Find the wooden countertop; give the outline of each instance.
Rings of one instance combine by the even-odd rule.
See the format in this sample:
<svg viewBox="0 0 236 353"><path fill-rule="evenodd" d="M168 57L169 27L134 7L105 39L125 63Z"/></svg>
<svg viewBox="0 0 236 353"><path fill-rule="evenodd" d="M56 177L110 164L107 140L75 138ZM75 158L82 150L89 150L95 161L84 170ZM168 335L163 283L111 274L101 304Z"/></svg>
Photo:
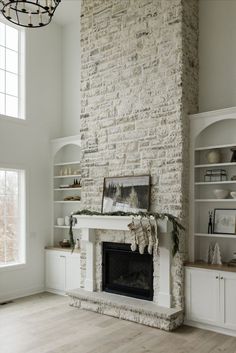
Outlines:
<svg viewBox="0 0 236 353"><path fill-rule="evenodd" d="M72 249L70 248L64 248L57 246L59 247L55 246L46 246L45 249L46 250L62 251L65 252L72 252ZM80 249L74 249L73 253L80 253Z"/></svg>
<svg viewBox="0 0 236 353"><path fill-rule="evenodd" d="M201 262L186 262L184 265L184 266L189 267L199 268L203 269L212 270L223 271L232 272L236 272L236 267L230 266L229 267L227 263L220 265L213 265Z"/></svg>

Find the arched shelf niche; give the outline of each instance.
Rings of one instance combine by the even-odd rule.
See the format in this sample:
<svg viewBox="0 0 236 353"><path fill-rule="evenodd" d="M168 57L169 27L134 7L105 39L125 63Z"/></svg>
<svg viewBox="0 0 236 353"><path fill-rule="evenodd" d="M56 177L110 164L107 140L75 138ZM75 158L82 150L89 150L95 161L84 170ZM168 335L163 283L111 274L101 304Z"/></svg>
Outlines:
<svg viewBox="0 0 236 353"><path fill-rule="evenodd" d="M231 191L236 191L236 180L231 180L232 177L236 175L236 163L231 162L232 153L231 148L236 146L236 107L223 110L198 114L190 116L190 190L189 194L190 204L190 219L189 217L190 230L189 253L191 261L206 261L209 244L218 242L221 249L223 262L232 259L232 250L236 250L236 235L232 234L216 233L213 228L213 234L208 234L209 211L214 215L215 209L235 209L236 216L236 201L230 194ZM210 170L217 174L217 170L222 170L226 172L226 177L220 179L210 179L205 177ZM208 152L214 149L220 152L220 160L216 163L209 163ZM228 195L224 198L217 198L215 192L216 189L224 190L228 191Z"/></svg>
<svg viewBox="0 0 236 353"><path fill-rule="evenodd" d="M80 162L81 156L81 151L80 146L70 143L60 148L56 153L54 157L54 164L67 163L71 162L72 163Z"/></svg>
<svg viewBox="0 0 236 353"><path fill-rule="evenodd" d="M53 183L52 192L53 196L52 201L53 208L52 231L53 236L52 241L52 246L58 246L59 242L70 237L68 232L69 228L68 219L71 213L80 209L81 197L81 151L80 138L76 136L56 139L52 141L52 175Z"/></svg>
<svg viewBox="0 0 236 353"><path fill-rule="evenodd" d="M235 145L236 143L236 115L235 118L219 120L219 121L212 123L201 131L196 137L195 142L195 148L207 148L217 146L231 145Z"/></svg>

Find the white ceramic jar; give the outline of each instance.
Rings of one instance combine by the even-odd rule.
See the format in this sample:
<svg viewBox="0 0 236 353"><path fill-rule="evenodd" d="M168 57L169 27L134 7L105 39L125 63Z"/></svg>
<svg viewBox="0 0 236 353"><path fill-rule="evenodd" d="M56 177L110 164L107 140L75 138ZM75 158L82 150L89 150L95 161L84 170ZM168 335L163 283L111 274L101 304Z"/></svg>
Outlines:
<svg viewBox="0 0 236 353"><path fill-rule="evenodd" d="M58 218L57 219L57 225L59 226L63 226L64 224L64 218L60 217Z"/></svg>

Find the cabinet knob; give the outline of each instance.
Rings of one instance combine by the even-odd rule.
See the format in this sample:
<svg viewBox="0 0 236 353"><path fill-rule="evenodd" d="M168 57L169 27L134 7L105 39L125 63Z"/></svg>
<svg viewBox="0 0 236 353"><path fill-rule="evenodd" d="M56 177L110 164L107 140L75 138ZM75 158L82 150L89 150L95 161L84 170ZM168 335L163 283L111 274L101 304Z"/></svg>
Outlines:
<svg viewBox="0 0 236 353"><path fill-rule="evenodd" d="M221 280L225 278L223 277L222 275L220 278Z"/></svg>
<svg viewBox="0 0 236 353"><path fill-rule="evenodd" d="M61 255L60 254L60 258L65 258L65 256Z"/></svg>
<svg viewBox="0 0 236 353"><path fill-rule="evenodd" d="M219 279L219 276L216 276L216 279Z"/></svg>

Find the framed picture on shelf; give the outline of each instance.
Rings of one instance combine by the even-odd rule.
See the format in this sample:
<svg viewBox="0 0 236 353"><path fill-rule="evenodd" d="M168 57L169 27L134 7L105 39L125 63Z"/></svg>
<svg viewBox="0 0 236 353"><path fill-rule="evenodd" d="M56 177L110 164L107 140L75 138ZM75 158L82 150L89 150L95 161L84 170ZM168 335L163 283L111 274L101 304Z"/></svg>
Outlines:
<svg viewBox="0 0 236 353"><path fill-rule="evenodd" d="M214 209L213 234L236 234L236 209Z"/></svg>
<svg viewBox="0 0 236 353"><path fill-rule="evenodd" d="M150 196L150 175L145 175L141 176L135 176L113 177L104 178L103 196L102 203L102 212L105 213L121 211L124 212L137 213L141 211L145 212L149 210Z"/></svg>

